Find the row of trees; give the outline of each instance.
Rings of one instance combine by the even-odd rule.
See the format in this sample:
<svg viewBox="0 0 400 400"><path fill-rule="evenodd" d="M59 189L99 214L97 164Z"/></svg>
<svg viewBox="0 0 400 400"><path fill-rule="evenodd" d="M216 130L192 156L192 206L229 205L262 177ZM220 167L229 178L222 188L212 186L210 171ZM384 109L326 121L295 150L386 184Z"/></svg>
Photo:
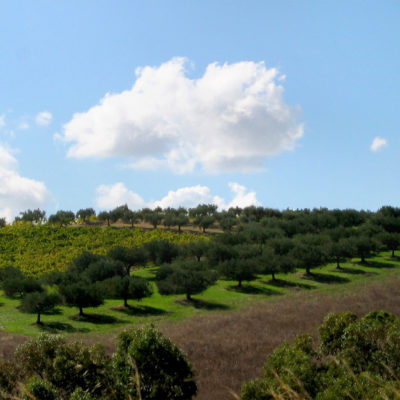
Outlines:
<svg viewBox="0 0 400 400"><path fill-rule="evenodd" d="M37 322L40 323L40 314L62 303L79 308L79 315L83 315L83 308L100 306L106 298L122 299L124 306L128 307L128 300L139 300L152 295L153 287L148 281L135 275L133 269L148 265L159 266L156 276L156 283L161 294L185 294L188 301L191 296L200 293L215 283L217 279L222 278L236 281L239 289L244 281L251 281L261 274L270 274L272 279L276 281L276 274L289 273L302 267L308 275L312 274L312 269L333 261L340 270L342 263L358 256L361 263L366 263L367 259L383 249L391 250L393 258L400 245L400 233L385 230L381 225L369 223L354 228L334 228L319 234L299 234L292 237L285 236L284 232L258 223L250 223L233 232L226 232L215 236L210 240L200 240L178 245L166 240L154 240L146 243L141 247L130 247L116 246L109 251L107 255L99 255L87 252L74 259L65 272L56 271L36 279L25 276L19 269L12 267L2 269L0 275L4 292L8 296L21 298L21 310L37 314ZM48 293L48 287L54 288Z"/></svg>
<svg viewBox="0 0 400 400"><path fill-rule="evenodd" d="M75 214L71 211L65 211L61 210L46 219L46 213L38 209L21 212L14 220L39 224L47 222L50 224L67 225L79 220L83 223L90 221L103 221L109 225L118 221L133 226L140 222L147 222L155 228L162 224L167 227L177 226L179 230L190 223L204 231L216 223L223 231L230 231L235 228L250 223L260 223L265 226L275 227L284 231L286 235L290 237L300 233L318 233L324 230L340 227L354 227L359 226L369 221L383 225L388 230L400 232L400 208L385 206L375 213L367 211L358 211L350 209L342 210L335 209L331 210L324 208L309 210L278 210L253 206L242 208L237 207L218 212L216 205L208 204L201 204L196 207L188 209L181 207L163 209L159 207L152 209L146 208L132 212L126 204L109 211L102 211L97 216L93 208L80 209Z"/></svg>

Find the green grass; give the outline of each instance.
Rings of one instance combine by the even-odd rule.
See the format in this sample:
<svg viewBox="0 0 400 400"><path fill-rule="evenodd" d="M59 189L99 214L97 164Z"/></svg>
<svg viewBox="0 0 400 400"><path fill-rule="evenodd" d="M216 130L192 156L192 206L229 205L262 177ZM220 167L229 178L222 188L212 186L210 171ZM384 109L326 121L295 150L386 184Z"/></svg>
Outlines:
<svg viewBox="0 0 400 400"><path fill-rule="evenodd" d="M254 303L258 301L268 299L276 301L294 292L305 291L312 293L323 291L342 294L377 280L384 279L392 275L400 276L400 258L391 259L388 251L374 258L369 259L366 265L359 264L356 260L342 265L343 270L337 270L334 264L329 264L321 268L314 269L311 276L306 276L303 270L287 275L277 275L277 281L273 282L270 276L260 275L255 281L243 283L243 288L239 289L236 282L221 280L201 294L193 296L195 301L187 303L184 295L160 295L154 282L154 294L149 298L145 299L140 302L130 301L130 308L126 309L122 306L122 300L108 300L101 307L84 309L86 316L82 318L77 317L78 312L77 308L65 307L58 307L54 313L42 315L43 326L38 326L34 323L36 319L35 315L24 313L18 310L19 300L6 298L0 291L0 329L9 332L27 335L36 335L41 332L68 333L106 333L124 326L167 321L178 321L194 315L216 312L228 312ZM155 273L156 268L148 268L134 271L136 275L152 279Z"/></svg>

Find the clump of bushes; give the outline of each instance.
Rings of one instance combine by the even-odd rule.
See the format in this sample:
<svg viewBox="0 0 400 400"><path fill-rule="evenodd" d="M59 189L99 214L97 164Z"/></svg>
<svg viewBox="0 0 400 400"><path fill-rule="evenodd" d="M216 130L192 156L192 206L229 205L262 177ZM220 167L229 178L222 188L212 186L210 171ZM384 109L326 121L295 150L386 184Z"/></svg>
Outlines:
<svg viewBox="0 0 400 400"><path fill-rule="evenodd" d="M384 311L373 311L360 319L353 313L347 312L327 315L323 323L319 328L320 345L317 349L311 335L299 335L293 344L286 343L280 346L269 356L265 365L263 377L247 383L242 387L242 400L299 399L334 400L400 399L400 321L398 317Z"/></svg>
<svg viewBox="0 0 400 400"><path fill-rule="evenodd" d="M117 352L110 357L105 352L103 346L99 344L89 347L79 342L70 343L58 335L42 334L16 348L14 360L0 361L0 398L7 400L15 399L56 400L93 400L97 399L118 400L150 400L163 399L190 400L196 395L197 389L192 366L180 349L153 327L126 330L119 334Z"/></svg>

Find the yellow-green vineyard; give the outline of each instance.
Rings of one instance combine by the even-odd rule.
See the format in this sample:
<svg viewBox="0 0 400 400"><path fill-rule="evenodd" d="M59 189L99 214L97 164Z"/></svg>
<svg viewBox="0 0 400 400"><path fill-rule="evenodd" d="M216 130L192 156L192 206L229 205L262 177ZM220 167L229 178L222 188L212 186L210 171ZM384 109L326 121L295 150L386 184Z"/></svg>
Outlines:
<svg viewBox="0 0 400 400"><path fill-rule="evenodd" d="M106 254L109 249L117 245L129 247L138 246L155 239L165 239L175 243L189 242L204 238L200 236L186 233L176 233L158 229L149 231L144 231L138 228L88 227L68 227L36 226L29 224L6 226L0 230L0 268L9 265L16 266L29 275L36 276L56 270L64 270L75 257L85 251L89 251L98 254Z"/></svg>

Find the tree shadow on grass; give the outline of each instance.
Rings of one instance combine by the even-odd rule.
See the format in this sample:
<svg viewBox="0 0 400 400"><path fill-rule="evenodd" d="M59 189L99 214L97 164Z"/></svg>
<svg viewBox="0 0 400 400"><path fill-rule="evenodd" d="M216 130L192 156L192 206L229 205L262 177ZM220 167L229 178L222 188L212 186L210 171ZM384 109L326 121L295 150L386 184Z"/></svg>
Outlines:
<svg viewBox="0 0 400 400"><path fill-rule="evenodd" d="M340 269L336 268L332 269L331 272L338 273L342 273L356 275L363 275L367 274L367 272L361 269L356 268L342 267Z"/></svg>
<svg viewBox="0 0 400 400"><path fill-rule="evenodd" d="M363 263L362 262L358 262L357 264L368 268L368 267L373 268L380 268L384 269L385 268L390 269L398 267L398 264L397 264L393 262L387 262L371 261L367 261Z"/></svg>
<svg viewBox="0 0 400 400"><path fill-rule="evenodd" d="M88 322L94 324L116 324L127 323L128 321L117 318L109 315L95 314L84 314L83 316L77 315L71 316L70 318L75 321L82 322Z"/></svg>
<svg viewBox="0 0 400 400"><path fill-rule="evenodd" d="M328 274L314 273L309 273L311 274L306 274L302 276L302 279L305 279L315 281L321 283L328 283L341 284L346 283L350 281L348 278L335 275Z"/></svg>
<svg viewBox="0 0 400 400"><path fill-rule="evenodd" d="M128 307L122 306L118 307L114 307L111 309L125 314L131 316L146 316L163 315L168 314L168 312L162 309L157 308L149 306L142 305L138 306L134 306L128 305Z"/></svg>
<svg viewBox="0 0 400 400"><path fill-rule="evenodd" d="M227 310L231 308L227 305L219 303L196 299L193 298L189 300L185 299L177 299L176 302L181 305L194 307L194 308L198 309L211 310Z"/></svg>
<svg viewBox="0 0 400 400"><path fill-rule="evenodd" d="M266 295L270 296L271 295L281 295L282 293L278 291L269 288L252 286L253 285L244 285L240 287L235 285L227 287L228 290L242 293L247 294L251 294Z"/></svg>
<svg viewBox="0 0 400 400"><path fill-rule="evenodd" d="M54 309L42 312L42 315L60 315L62 314L62 310L59 308L54 308Z"/></svg>
<svg viewBox="0 0 400 400"><path fill-rule="evenodd" d="M53 333L59 333L64 332L73 333L78 332L82 333L89 332L89 329L85 328L76 328L71 325L72 324L57 322L47 322L39 325L37 325L40 330L44 332Z"/></svg>
<svg viewBox="0 0 400 400"><path fill-rule="evenodd" d="M316 287L315 286L308 284L283 280L279 279L273 280L272 279L268 281L261 281L264 283L277 287L284 288L305 289L313 289Z"/></svg>

